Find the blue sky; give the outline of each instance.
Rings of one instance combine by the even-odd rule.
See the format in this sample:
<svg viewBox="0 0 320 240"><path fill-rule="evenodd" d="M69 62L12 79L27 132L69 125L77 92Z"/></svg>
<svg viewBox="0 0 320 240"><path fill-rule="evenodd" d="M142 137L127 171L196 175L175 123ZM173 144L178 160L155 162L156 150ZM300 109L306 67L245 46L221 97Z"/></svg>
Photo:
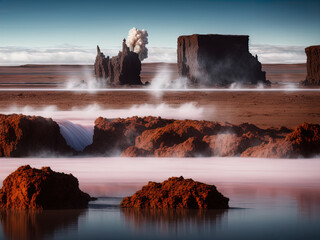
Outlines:
<svg viewBox="0 0 320 240"><path fill-rule="evenodd" d="M259 1L249 0L238 1L234 0L195 0L129 1L77 0L0 0L0 47L42 48L70 46L77 46L85 48L93 48L98 44L107 49L114 49L119 48L122 39L127 36L128 30L134 27L148 29L149 37L149 47L175 48L178 35L186 35L195 33L244 34L250 35L250 43L254 45L306 46L320 44L320 0L287 1L263 0Z"/></svg>

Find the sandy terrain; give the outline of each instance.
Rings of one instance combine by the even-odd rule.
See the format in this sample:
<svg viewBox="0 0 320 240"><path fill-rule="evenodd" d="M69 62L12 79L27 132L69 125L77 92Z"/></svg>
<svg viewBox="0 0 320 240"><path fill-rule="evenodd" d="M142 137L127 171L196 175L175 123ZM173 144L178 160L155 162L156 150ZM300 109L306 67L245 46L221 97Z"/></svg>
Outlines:
<svg viewBox="0 0 320 240"><path fill-rule="evenodd" d="M85 65L25 65L21 66L0 66L0 88L9 87L53 87L62 87L65 82L71 79L86 80L86 78L93 76L93 66ZM297 83L305 79L306 73L306 68L305 64L263 64L263 70L267 72L267 79L274 83L281 82L290 82ZM155 77L157 73L163 74L165 72L169 72L172 78L174 79L178 77L177 69L177 65L173 63L146 63L142 65L142 69L141 78L143 82L150 81Z"/></svg>
<svg viewBox="0 0 320 240"><path fill-rule="evenodd" d="M73 78L84 77L83 72L87 73L91 71L89 66L26 66L22 67L0 67L0 106L0 110L6 109L13 105L18 106L31 106L38 107L50 105L55 105L59 108L65 110L70 109L74 106L86 106L93 103L96 103L105 108L126 108L136 104L156 104L165 103L177 106L187 102L193 102L198 106L203 108L205 112L205 120L226 121L236 124L244 122L252 123L262 127L274 127L285 126L293 128L303 122L320 123L320 92L301 91L251 92L242 91L226 92L163 92L162 96L154 94L153 92L131 91L100 92L96 93L66 91L68 92L54 91L55 87L61 87L68 78ZM303 79L306 73L304 64L298 64L294 65L264 65L264 68L267 72L267 78L274 82L279 82L279 84L296 83ZM144 64L142 74L143 81L150 81L156 74L158 70L166 66L166 70L172 73L173 77L177 75L175 64ZM2 91L6 88L44 87L48 88L52 88L53 91Z"/></svg>

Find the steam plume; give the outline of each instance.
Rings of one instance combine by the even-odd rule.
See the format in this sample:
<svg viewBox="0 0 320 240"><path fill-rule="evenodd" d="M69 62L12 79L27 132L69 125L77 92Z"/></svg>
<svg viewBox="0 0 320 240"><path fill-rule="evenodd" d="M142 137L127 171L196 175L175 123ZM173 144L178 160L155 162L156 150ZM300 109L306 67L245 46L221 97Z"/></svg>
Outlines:
<svg viewBox="0 0 320 240"><path fill-rule="evenodd" d="M138 30L138 29L134 27L129 31L127 41L126 43L130 50L138 54L141 61L147 58L148 56L148 49L146 48L146 44L148 44L148 34L146 30L142 29L143 30Z"/></svg>

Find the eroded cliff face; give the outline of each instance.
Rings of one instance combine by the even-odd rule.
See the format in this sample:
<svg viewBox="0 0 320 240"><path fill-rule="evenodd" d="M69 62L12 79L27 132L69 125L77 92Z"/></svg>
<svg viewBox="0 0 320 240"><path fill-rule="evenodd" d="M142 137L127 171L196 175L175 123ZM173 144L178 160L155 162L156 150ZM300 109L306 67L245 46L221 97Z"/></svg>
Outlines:
<svg viewBox="0 0 320 240"><path fill-rule="evenodd" d="M214 185L209 185L189 179L185 179L182 177L173 177L161 183L150 182L132 196L123 199L120 206L124 208L132 208L171 209L183 208L186 209L228 209L229 207L228 203L229 199L225 197L218 191Z"/></svg>
<svg viewBox="0 0 320 240"><path fill-rule="evenodd" d="M178 39L177 53L178 69L180 76L186 77L193 83L206 86L207 85L228 85L232 83L255 84L259 83L270 84L270 82L266 80L266 76L258 59L250 54L248 47L249 36L241 35L219 35L215 34L203 35L194 34L189 36L180 36Z"/></svg>
<svg viewBox="0 0 320 240"><path fill-rule="evenodd" d="M136 137L146 130L165 126L166 124L175 121L173 120L169 120L158 117L146 117L142 118L138 117L134 117L123 119L120 118L116 119L110 119L99 117L95 122L93 141L93 143L85 148L84 153L87 154L96 154L113 155L117 155L131 146L135 144ZM127 150L127 152L136 152L137 150L132 148ZM138 150L137 154L147 154L147 152Z"/></svg>
<svg viewBox="0 0 320 240"><path fill-rule="evenodd" d="M129 50L126 44L125 39L123 42L122 51L118 55L111 58L107 57L101 52L99 47L97 45L97 56L94 64L95 74L96 78L101 81L105 81L109 85L141 85L142 83L140 78L141 66L141 62L139 58L139 55Z"/></svg>
<svg viewBox="0 0 320 240"><path fill-rule="evenodd" d="M307 76L304 82L302 83L305 85L320 85L320 45L316 46L311 46L306 48L305 50L307 57Z"/></svg>
<svg viewBox="0 0 320 240"><path fill-rule="evenodd" d="M44 167L40 169L31 168L29 165L19 167L16 171L12 173L4 180L2 189L0 189L0 209L75 209L86 208L91 198L90 196L79 189L79 184L77 178L69 174L60 173L52 171L49 167Z"/></svg>
<svg viewBox="0 0 320 240"><path fill-rule="evenodd" d="M0 157L15 157L38 156L44 154L52 154L63 155L72 154L73 150L68 146L64 138L60 133L60 129L57 123L51 119L35 116L27 116L20 114L16 114L6 115L0 114Z"/></svg>
<svg viewBox="0 0 320 240"><path fill-rule="evenodd" d="M84 154L120 155L124 157L197 157L220 156L260 157L275 158L285 158L310 157L320 153L320 125L304 123L293 130L288 129L284 127L277 129L261 129L251 124L246 123L237 125L206 121L180 120L171 120L152 117L135 117L131 118L111 120L112 119L97 118L94 133L93 143L86 148Z"/></svg>

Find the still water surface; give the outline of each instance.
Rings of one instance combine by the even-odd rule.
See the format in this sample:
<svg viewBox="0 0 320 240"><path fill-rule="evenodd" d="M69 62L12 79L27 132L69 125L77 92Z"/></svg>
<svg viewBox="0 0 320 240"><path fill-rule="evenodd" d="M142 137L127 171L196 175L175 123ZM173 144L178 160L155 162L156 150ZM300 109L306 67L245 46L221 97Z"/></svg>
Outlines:
<svg viewBox="0 0 320 240"><path fill-rule="evenodd" d="M0 178L1 184L5 177L19 166L29 164L33 167L49 166L55 171L71 173L79 179L80 188L93 196L99 197L97 201L90 202L89 208L84 210L40 211L1 211L0 218L0 239L320 239L320 159L265 159L219 158L171 159L157 158L37 158L7 159L1 158L0 163ZM133 193L149 181L163 181L170 176L181 176L216 185L219 191L230 198L230 210L154 210L120 209L119 205L123 197Z"/></svg>

